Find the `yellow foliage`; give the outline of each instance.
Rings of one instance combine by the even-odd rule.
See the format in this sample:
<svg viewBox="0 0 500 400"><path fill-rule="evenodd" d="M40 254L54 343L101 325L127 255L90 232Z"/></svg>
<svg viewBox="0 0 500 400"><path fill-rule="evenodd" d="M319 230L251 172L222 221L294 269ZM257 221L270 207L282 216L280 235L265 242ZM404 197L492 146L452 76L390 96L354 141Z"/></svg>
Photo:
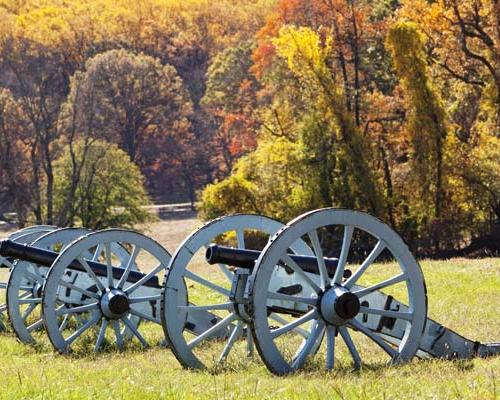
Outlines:
<svg viewBox="0 0 500 400"><path fill-rule="evenodd" d="M2 8L0 8L0 22L1 20L0 29L0 40L2 40L7 36L11 34L14 28L15 22L15 16L7 11L6 9Z"/></svg>
<svg viewBox="0 0 500 400"><path fill-rule="evenodd" d="M169 35L177 40L192 40L192 39L221 41L223 45L212 48L214 52L227 45L226 40L236 42L244 38L246 32L255 32L272 4L272 0L246 1L230 1L214 2L207 0L140 0L136 1L120 0L33 0L24 2L24 6L10 6L17 12L16 27L16 35L50 47L56 47L70 43L84 42L96 44L107 41L130 43L136 46L143 44L157 44L159 35ZM248 15L252 15L252 21L247 21ZM228 13L231 13L231 18L227 18Z"/></svg>
<svg viewBox="0 0 500 400"><path fill-rule="evenodd" d="M33 10L17 17L15 27L15 32L17 36L27 38L40 43L59 43L73 35L69 20L71 16L68 9L49 6L47 7Z"/></svg>
<svg viewBox="0 0 500 400"><path fill-rule="evenodd" d="M310 71L317 75L323 75L326 71L326 61L331 49L331 39L322 47L318 34L310 28L304 27L297 28L290 26L284 26L280 31L279 35L273 42L277 50L277 53L287 60L288 66L291 71L297 75L300 76Z"/></svg>
<svg viewBox="0 0 500 400"><path fill-rule="evenodd" d="M304 166L304 149L301 144L293 143L284 138L277 138L268 142L261 142L256 151L240 159L235 166L231 176L218 183L207 186L201 195L198 209L205 220L229 213L247 212L264 214L283 220L288 220L307 210L313 203L310 197L311 191L303 184L307 181L309 172Z"/></svg>

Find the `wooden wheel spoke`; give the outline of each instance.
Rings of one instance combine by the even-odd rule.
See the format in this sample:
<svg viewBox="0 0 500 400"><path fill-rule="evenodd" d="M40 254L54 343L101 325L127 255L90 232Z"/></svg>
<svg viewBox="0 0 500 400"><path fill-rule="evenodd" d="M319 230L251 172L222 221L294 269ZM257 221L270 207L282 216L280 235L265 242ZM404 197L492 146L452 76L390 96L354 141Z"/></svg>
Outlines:
<svg viewBox="0 0 500 400"><path fill-rule="evenodd" d="M247 355L248 357L252 357L254 352L254 342L253 337L251 331L249 327L247 327L246 334L246 339Z"/></svg>
<svg viewBox="0 0 500 400"><path fill-rule="evenodd" d="M335 337L337 329L333 326L327 326L326 331L326 341L327 345L326 356L326 368L331 371L334 367L335 342Z"/></svg>
<svg viewBox="0 0 500 400"><path fill-rule="evenodd" d="M221 271L226 277L229 282L232 282L233 278L233 274L226 265L222 264L217 264L219 269L221 270Z"/></svg>
<svg viewBox="0 0 500 400"><path fill-rule="evenodd" d="M275 329L270 332L272 338L278 337L292 330L309 321L318 317L318 313L316 309L314 309L305 314L301 317L279 328Z"/></svg>
<svg viewBox="0 0 500 400"><path fill-rule="evenodd" d="M117 285L118 289L122 289L124 285L127 280L131 270L135 263L135 261L141 249L140 247L134 245L133 249L124 271Z"/></svg>
<svg viewBox="0 0 500 400"><path fill-rule="evenodd" d="M309 231L308 235L311 241L313 247L314 253L316 257L320 276L321 283L320 285L322 290L330 284L330 279L326 267L325 263L322 249L318 234L316 230L314 230L310 232Z"/></svg>
<svg viewBox="0 0 500 400"><path fill-rule="evenodd" d="M96 249L92 258L92 261L98 261L98 259L101 253L102 253L103 245L104 244L100 243L96 246Z"/></svg>
<svg viewBox="0 0 500 400"><path fill-rule="evenodd" d="M312 328L311 332L309 336L305 341L304 345L299 352L299 354L295 358L292 363L292 368L295 369L300 368L306 360L315 346L316 346L318 340L323 333L325 327L324 323L320 320L316 320Z"/></svg>
<svg viewBox="0 0 500 400"><path fill-rule="evenodd" d="M307 304L316 307L318 302L317 298L300 297L296 296L289 295L281 293L271 292L267 292L267 298L269 299L285 301L299 303Z"/></svg>
<svg viewBox="0 0 500 400"><path fill-rule="evenodd" d="M156 294L158 295L154 295L138 297L129 298L129 302L130 304L134 304L144 302L155 302L160 300L161 298L161 294Z"/></svg>
<svg viewBox="0 0 500 400"><path fill-rule="evenodd" d="M228 297L230 296L230 292L229 290L222 287L209 281L194 273L186 269L184 272L184 277L185 277L194 281L213 290L222 294Z"/></svg>
<svg viewBox="0 0 500 400"><path fill-rule="evenodd" d="M19 299L18 302L20 304L40 304L42 300L40 297L33 297L31 298Z"/></svg>
<svg viewBox="0 0 500 400"><path fill-rule="evenodd" d="M78 257L77 259L91 278L95 283L97 287L101 294L102 293L106 291L106 290L104 286L98 278L86 260L82 257Z"/></svg>
<svg viewBox="0 0 500 400"><path fill-rule="evenodd" d="M66 328L69 318L69 314L66 314L63 318L63 319L60 324L58 329L60 333L61 332L64 331L65 327Z"/></svg>
<svg viewBox="0 0 500 400"><path fill-rule="evenodd" d="M361 358L357 350L347 329L343 326L338 328L339 332L345 343L353 359L354 364L357 369L361 368Z"/></svg>
<svg viewBox="0 0 500 400"><path fill-rule="evenodd" d="M401 319L408 321L410 321L413 317L413 313L407 312L403 312L388 310L374 309L362 306L361 305L359 313L366 314L378 315L390 318Z"/></svg>
<svg viewBox="0 0 500 400"><path fill-rule="evenodd" d="M245 247L244 229L238 229L234 232L236 232L237 241L237 245L239 249L244 249Z"/></svg>
<svg viewBox="0 0 500 400"><path fill-rule="evenodd" d="M56 315L59 316L67 314L76 314L86 312L100 308L99 307L99 303L97 302L93 302L95 303L86 304L84 305L71 308L60 308L62 309L56 311Z"/></svg>
<svg viewBox="0 0 500 400"><path fill-rule="evenodd" d="M231 313L223 319L192 340L187 344L189 348L193 348L199 344L204 340L210 337L216 333L230 324L234 320L237 318L235 314Z"/></svg>
<svg viewBox="0 0 500 400"><path fill-rule="evenodd" d="M287 254L282 257L282 261L283 261L303 280L318 294L321 292L321 288L310 278L294 260Z"/></svg>
<svg viewBox="0 0 500 400"><path fill-rule="evenodd" d="M123 338L122 334L120 330L120 325L118 320L113 320L112 322L114 333L115 331L116 343L116 344L119 349L123 349L124 344L123 342Z"/></svg>
<svg viewBox="0 0 500 400"><path fill-rule="evenodd" d="M379 283L363 289L356 291L352 292L355 294L360 298L366 295L383 288L405 281L407 277L405 273L400 274Z"/></svg>
<svg viewBox="0 0 500 400"><path fill-rule="evenodd" d="M133 322L128 318L126 317L121 318L121 319L124 323L132 332L144 347L149 347L149 345L147 341L146 340L137 329Z"/></svg>
<svg viewBox="0 0 500 400"><path fill-rule="evenodd" d="M108 283L108 287L112 287L114 286L113 273L112 258L111 245L109 242L105 243L105 250L106 266L106 270Z"/></svg>
<svg viewBox="0 0 500 400"><path fill-rule="evenodd" d="M371 339L385 351L391 358L395 358L398 354L398 352L377 335L356 320L356 319L352 319L349 323L349 325L361 332Z"/></svg>
<svg viewBox="0 0 500 400"><path fill-rule="evenodd" d="M160 263L140 279L138 281L124 289L124 292L130 295L133 292L141 286L152 278L159 272L163 269L165 269L164 265Z"/></svg>
<svg viewBox="0 0 500 400"><path fill-rule="evenodd" d="M76 331L67 338L65 339L67 347L68 346L70 345L79 337L88 329L94 325L97 324L101 317L100 313L97 313L92 316L92 318L87 321Z"/></svg>
<svg viewBox="0 0 500 400"><path fill-rule="evenodd" d="M72 290L74 290L90 298L93 298L98 300L100 297L97 293L81 288L68 281L60 280L59 284Z"/></svg>
<svg viewBox="0 0 500 400"><path fill-rule="evenodd" d="M277 314L272 312L269 316L269 318L283 325L287 325L290 321L288 321ZM304 329L299 327L295 327L292 331L296 333L305 338L307 338L308 337L309 333L308 331Z"/></svg>
<svg viewBox="0 0 500 400"><path fill-rule="evenodd" d="M161 324L160 318L156 318L151 315L148 315L132 308L130 308L129 311L132 314L145 320L153 322L159 324Z"/></svg>
<svg viewBox="0 0 500 400"><path fill-rule="evenodd" d="M105 318L103 318L99 332L93 351L96 352L100 349L104 341L105 337L106 330L108 325L108 320Z"/></svg>
<svg viewBox="0 0 500 400"><path fill-rule="evenodd" d="M335 272L335 274L332 280L334 284L341 284L343 277L349 251L351 243L354 227L349 225L345 225L344 230L343 239L341 251L338 263Z"/></svg>
<svg viewBox="0 0 500 400"><path fill-rule="evenodd" d="M35 303L33 303L29 305L23 313L21 317L23 321L26 321L27 317L32 313L37 306L39 304Z"/></svg>
<svg viewBox="0 0 500 400"><path fill-rule="evenodd" d="M31 332L39 329L43 327L43 319L39 319L34 323L28 326L27 328L28 332Z"/></svg>
<svg viewBox="0 0 500 400"><path fill-rule="evenodd" d="M376 245L368 256L363 262L357 271L345 282L344 286L349 289L356 283L370 265L373 263L386 247L385 243L383 241L379 240Z"/></svg>
<svg viewBox="0 0 500 400"><path fill-rule="evenodd" d="M237 321L239 322L233 330L221 354L220 354L218 362L220 363L224 361L227 357L231 349L236 341L239 337L242 331L242 325L241 321Z"/></svg>
<svg viewBox="0 0 500 400"><path fill-rule="evenodd" d="M181 306L177 306L178 309L184 310L189 312L191 310L203 311L218 310L233 310L234 306L232 302L227 302L229 303L224 303L207 305L201 306L193 305Z"/></svg>

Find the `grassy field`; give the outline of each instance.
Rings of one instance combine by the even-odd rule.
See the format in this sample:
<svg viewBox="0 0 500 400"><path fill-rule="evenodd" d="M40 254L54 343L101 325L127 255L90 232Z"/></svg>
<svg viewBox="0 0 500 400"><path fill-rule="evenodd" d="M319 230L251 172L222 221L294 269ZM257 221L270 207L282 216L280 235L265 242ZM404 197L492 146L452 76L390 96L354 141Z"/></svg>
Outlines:
<svg viewBox="0 0 500 400"><path fill-rule="evenodd" d="M95 355L91 354L62 356L54 353L46 340L35 348L22 345L11 335L0 335L0 399L85 399L89 398L110 399L205 398L211 399L254 398L282 398L381 399L500 399L500 357L462 361L416 360L404 366L387 367L378 363L354 372L346 367L330 373L314 368L283 379L272 376L257 358L249 360L244 357L233 357L224 371L216 374L183 370L168 349L153 348L146 351L132 350ZM477 260L456 259L442 262L421 261L426 279L429 299L429 316L469 338L486 342L500 339L500 259ZM172 252L185 236L199 224L195 219L159 222L142 228Z"/></svg>

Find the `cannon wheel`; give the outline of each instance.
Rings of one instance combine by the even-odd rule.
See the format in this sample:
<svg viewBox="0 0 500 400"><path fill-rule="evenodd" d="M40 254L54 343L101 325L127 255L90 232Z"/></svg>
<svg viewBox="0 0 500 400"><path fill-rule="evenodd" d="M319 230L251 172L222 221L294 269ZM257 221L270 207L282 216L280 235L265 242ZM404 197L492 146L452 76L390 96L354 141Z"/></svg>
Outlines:
<svg viewBox="0 0 500 400"><path fill-rule="evenodd" d="M17 243L26 244L50 231L51 231L57 228L53 226L43 225L35 225L18 230L9 235L8 239ZM4 316L7 310L7 303L0 303L0 332L7 330L4 322L8 319ZM0 256L0 269L9 269L9 277L11 273L14 265L12 261ZM0 282L0 299L6 299L7 297L6 291L7 287L7 282Z"/></svg>
<svg viewBox="0 0 500 400"><path fill-rule="evenodd" d="M32 226L26 227L16 231L11 234L10 234L8 238L13 241L18 242L18 238L27 234L27 233L42 232L48 232L59 228L57 226L49 225L34 225Z"/></svg>
<svg viewBox="0 0 500 400"><path fill-rule="evenodd" d="M11 322L14 332L21 342L28 344L35 344L35 339L31 333L44 327L41 314L41 304L42 296L41 291L48 269L47 267L38 266L28 262L17 260L15 267L12 271L7 286L7 303L9 318ZM65 228L52 231L47 233L30 243L30 246L53 251L60 251L74 240L89 233L88 229L78 228ZM127 253L125 249L119 248L118 253L125 257Z"/></svg>
<svg viewBox="0 0 500 400"><path fill-rule="evenodd" d="M235 235L237 247L243 249L247 248L249 231L264 233L266 237L272 235L284 226L281 222L263 216L242 214L222 217L209 222L195 231L183 241L172 258L171 264L165 278L162 300L162 323L167 341L179 362L185 367L200 369L214 364L218 365L226 360L236 341L242 337L246 338L246 353L251 354L253 350L253 340L244 317L235 311L238 306L228 299L234 274L226 265L209 265L204 258L204 250L221 235L230 234ZM212 323L201 328L195 322L204 319L194 313L201 312L214 313ZM294 250L303 254L312 254L311 250L302 242L295 244ZM210 341L214 346L208 352L204 340L219 339ZM183 290L187 290L187 298L179 295ZM189 319L186 324L186 313Z"/></svg>
<svg viewBox="0 0 500 400"><path fill-rule="evenodd" d="M62 251L48 272L43 289L42 306L45 327L50 340L56 350L62 353L73 351L78 343L83 352L88 352L88 346L92 346L93 351L98 351L107 344L122 349L125 343L136 339L142 347L147 347L154 340L164 338L160 328L154 329L160 323L159 312L160 288L145 287L145 283L163 273L167 267L171 256L160 244L141 234L127 230L111 229L89 234L77 240ZM82 295L80 299L61 308L57 305L65 301L60 298L69 285L72 290L79 291ZM86 261L88 253L93 254L93 260L105 264L107 268L106 276L96 276ZM77 272L78 279L71 284L67 279L68 274L76 272L68 266L75 260L81 263L87 272ZM111 250L114 245L119 245L129 250L128 256L124 259L114 257ZM128 280L136 266L146 274L142 278L133 283ZM111 271L113 267L125 268L121 279L116 279ZM114 309L111 316L111 295L118 296L118 302L114 303L120 311ZM68 320L65 331L60 329L60 319L67 316ZM88 286L83 287L79 286L84 281L93 285L94 291L88 290ZM140 324L139 321L154 322ZM84 324L77 322L83 318Z"/></svg>
<svg viewBox="0 0 500 400"><path fill-rule="evenodd" d="M260 256L250 280L252 288L250 297L253 321L253 334L259 354L270 371L279 375L287 374L304 366L318 340L323 340L322 349L314 358L331 370L337 362L338 351L344 351L347 363L350 357L357 369L367 358L370 363L374 356L379 360L381 351L387 354L391 363L409 361L417 352L427 316L427 300L424 280L420 267L401 238L391 229L376 218L361 212L329 208L307 213L291 222L267 244ZM318 260L321 282L319 286L314 287L315 295L306 299L269 291L269 281L280 261L296 269L300 269L299 265L289 265L293 260L286 256L287 250L299 237L310 243ZM310 311L294 318L288 316L288 324L277 329L268 317L267 304L275 299L307 304ZM362 321L374 315L394 324L401 324L405 332L403 339L397 347L386 342L373 330L367 328ZM380 290L399 290L407 299L409 307L405 313L363 302L363 297ZM358 268L349 279L344 280L342 276L347 262L352 266L349 249L360 243L360 237L370 246ZM328 277L323 260L323 256L332 256L332 251L340 259L333 280ZM292 328L308 326L312 333L307 339L300 341L293 340L288 333ZM391 271L385 280L369 274L386 270ZM388 261L388 256L392 262L369 267L376 260ZM363 279L368 281L367 287L360 286ZM337 243L332 237L337 234Z"/></svg>

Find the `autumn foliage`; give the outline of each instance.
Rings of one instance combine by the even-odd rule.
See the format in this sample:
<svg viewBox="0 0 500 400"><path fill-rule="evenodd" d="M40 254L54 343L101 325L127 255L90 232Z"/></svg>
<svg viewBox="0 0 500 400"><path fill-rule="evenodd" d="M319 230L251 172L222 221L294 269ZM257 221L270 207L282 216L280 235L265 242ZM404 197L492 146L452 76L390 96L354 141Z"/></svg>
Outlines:
<svg viewBox="0 0 500 400"><path fill-rule="evenodd" d="M74 223L73 204L88 171L84 168L96 143L110 143L123 150L144 176L144 184L150 196L156 201L196 201L203 218L241 211L262 213L287 220L313 208L332 206L366 210L394 226L418 254L443 256L498 251L500 216L500 1L358 0L220 0L143 0L136 2L101 0L68 0L20 1L2 0L0 10L0 212L15 211L22 222ZM60 200L60 161L66 164L65 201Z"/></svg>

